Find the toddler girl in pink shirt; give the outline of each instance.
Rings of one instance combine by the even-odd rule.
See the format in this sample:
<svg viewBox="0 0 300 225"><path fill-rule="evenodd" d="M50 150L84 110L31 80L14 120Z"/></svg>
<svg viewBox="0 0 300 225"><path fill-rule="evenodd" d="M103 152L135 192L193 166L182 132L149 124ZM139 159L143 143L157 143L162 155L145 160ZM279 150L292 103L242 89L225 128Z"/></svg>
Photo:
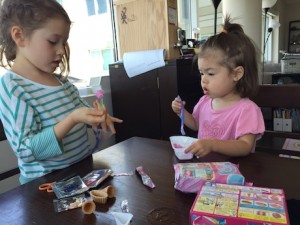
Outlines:
<svg viewBox="0 0 300 225"><path fill-rule="evenodd" d="M230 156L243 156L247 155L255 149L256 140L261 137L265 129L263 117L261 110L254 102L249 99L255 94L258 86L258 70L255 46L239 24L234 24L230 22L230 18L226 16L222 32L209 38L200 48L198 59L198 66L201 76L201 84L204 95L195 106L192 114L184 109L184 124L192 130L198 130L198 140L185 150L191 152L198 158L203 157L212 152ZM180 117L181 104L186 104L176 97L172 103L172 110Z"/></svg>

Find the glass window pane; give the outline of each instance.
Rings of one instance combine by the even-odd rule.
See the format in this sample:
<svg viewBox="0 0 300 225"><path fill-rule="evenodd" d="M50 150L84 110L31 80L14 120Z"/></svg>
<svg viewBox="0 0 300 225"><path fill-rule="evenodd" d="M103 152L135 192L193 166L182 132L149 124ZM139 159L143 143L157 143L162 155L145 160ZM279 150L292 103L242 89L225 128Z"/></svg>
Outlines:
<svg viewBox="0 0 300 225"><path fill-rule="evenodd" d="M110 6L110 0L61 0L59 1L67 12L72 22L69 38L69 43L71 51L70 60L70 65L71 71L70 76L84 80L88 84L91 77L96 77L109 75L108 64L113 63L114 61L114 48L111 17Z"/></svg>

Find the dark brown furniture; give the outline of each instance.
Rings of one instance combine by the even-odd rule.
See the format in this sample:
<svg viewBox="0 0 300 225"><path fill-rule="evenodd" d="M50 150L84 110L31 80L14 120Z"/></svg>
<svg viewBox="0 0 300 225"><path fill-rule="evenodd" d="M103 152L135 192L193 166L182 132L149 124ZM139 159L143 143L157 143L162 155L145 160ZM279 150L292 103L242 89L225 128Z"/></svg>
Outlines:
<svg viewBox="0 0 300 225"><path fill-rule="evenodd" d="M0 141L6 140L7 139L4 131L3 125L1 119L0 122Z"/></svg>
<svg viewBox="0 0 300 225"><path fill-rule="evenodd" d="M272 75L272 84L300 84L300 73L275 73L273 74Z"/></svg>
<svg viewBox="0 0 300 225"><path fill-rule="evenodd" d="M298 107L300 108L300 103L299 99L300 93L300 85L298 84L279 85L275 84L264 84L266 85L261 85L259 86L259 90L257 96L253 99L257 104L258 106L263 107L283 107L287 108Z"/></svg>
<svg viewBox="0 0 300 225"><path fill-rule="evenodd" d="M19 168L16 168L6 171L0 173L0 181L15 175L19 173ZM4 141L7 140L4 130L3 125L1 119L0 122L0 141Z"/></svg>
<svg viewBox="0 0 300 225"><path fill-rule="evenodd" d="M171 103L178 94L187 103L185 108L191 112L194 106L203 94L200 82L200 77L196 61L192 59L178 59L176 60L170 60L166 62L166 66L129 78L124 68L123 63L116 63L109 66L113 114L113 115L124 120L123 124L116 124L116 141L119 142L131 137L136 136L167 140L170 136L180 133L180 119L172 110ZM186 128L187 134L194 137L196 133Z"/></svg>
<svg viewBox="0 0 300 225"><path fill-rule="evenodd" d="M68 168L58 171L52 173L7 192L0 195L0 224L14 224L23 225L34 224L38 225L69 224L101 224L101 217L98 212L121 211L120 206L121 202L126 199L129 203L129 209L133 216L131 225L143 225L150 224L147 217L152 210L164 208L174 212L174 218L173 223L155 223L160 224L189 225L189 211L193 203L196 196L195 194L187 194L174 190L174 174L173 165L179 162L175 156L171 146L168 141L157 140L145 138L134 137L96 153L92 156ZM58 213L54 213L53 200L56 198L54 194L39 191L38 186L43 183L53 181L58 181L72 174L83 176L94 169L98 169L111 168L115 174L133 172L137 166L142 166L152 179L156 186L154 189L150 189L143 185L139 176L135 173L130 176L117 176L106 180L98 187L101 188L111 184L116 188L116 199L110 199L106 205L98 205L94 214L89 216L84 216L80 208L70 210ZM247 157L237 158L230 160L235 163L239 163L240 170L245 177L247 181L252 182L257 186L279 188L283 188L288 199L300 200L300 182L297 180L300 169L300 161L296 160L280 158L276 155L263 152L257 152ZM191 161L196 162L196 157ZM300 208L294 208L296 212ZM211 161L215 160L212 156Z"/></svg>
<svg viewBox="0 0 300 225"><path fill-rule="evenodd" d="M266 131L262 139L258 141L257 145L261 150L272 151L277 151L279 154L282 150L283 152L282 147L286 138L291 138L300 139L300 133L289 132L273 131L273 108L300 108L300 102L299 98L300 94L300 84L267 84L265 85L260 85L258 93L253 100L261 107L264 117L266 127ZM299 153L295 152L290 152L296 155L300 155Z"/></svg>

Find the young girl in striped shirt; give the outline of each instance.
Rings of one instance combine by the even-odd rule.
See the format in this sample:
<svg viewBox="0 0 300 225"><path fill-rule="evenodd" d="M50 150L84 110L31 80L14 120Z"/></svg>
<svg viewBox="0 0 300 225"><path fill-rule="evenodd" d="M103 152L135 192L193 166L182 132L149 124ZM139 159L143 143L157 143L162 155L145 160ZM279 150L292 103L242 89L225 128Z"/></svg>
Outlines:
<svg viewBox="0 0 300 225"><path fill-rule="evenodd" d="M69 36L71 22L69 17L61 5L56 0L3 0L0 5L0 56L1 66L11 68L0 78L0 118L4 126L6 136L17 158L20 171L20 182L25 183L31 180L42 176L54 170L65 168L91 155L93 148L90 144L87 133L87 125L97 128L99 124L108 125L112 132L115 132L113 123L122 121L107 114L104 106L102 110L92 108L80 97L77 88L68 81L67 76L69 69L69 57L70 53L67 41Z"/></svg>

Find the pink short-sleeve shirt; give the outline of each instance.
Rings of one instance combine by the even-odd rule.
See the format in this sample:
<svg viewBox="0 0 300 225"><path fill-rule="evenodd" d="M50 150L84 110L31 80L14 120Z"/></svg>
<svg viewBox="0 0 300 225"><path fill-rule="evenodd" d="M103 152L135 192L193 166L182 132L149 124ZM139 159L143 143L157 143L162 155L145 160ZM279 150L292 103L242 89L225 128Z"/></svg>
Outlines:
<svg viewBox="0 0 300 225"><path fill-rule="evenodd" d="M198 137L200 139L212 139L231 140L235 140L244 135L249 134L253 134L257 135L258 140L264 132L265 128L263 116L261 110L254 102L247 98L244 98L232 106L228 108L220 110L216 110L212 109L212 99L205 95L199 101L195 106L193 112L193 116L199 124ZM255 145L254 144L252 151L253 153L255 149Z"/></svg>

